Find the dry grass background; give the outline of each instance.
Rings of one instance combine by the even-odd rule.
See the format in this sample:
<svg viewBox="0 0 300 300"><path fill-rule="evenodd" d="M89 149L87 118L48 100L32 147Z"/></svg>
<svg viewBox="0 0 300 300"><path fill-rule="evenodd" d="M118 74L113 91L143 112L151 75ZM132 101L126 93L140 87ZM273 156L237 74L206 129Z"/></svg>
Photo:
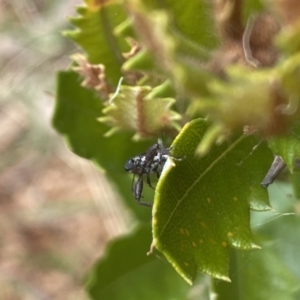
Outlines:
<svg viewBox="0 0 300 300"><path fill-rule="evenodd" d="M88 299L83 288L84 277L96 258L102 255L106 242L111 238L124 232L129 221L128 213L124 212L117 203L116 196L102 174L95 169L91 164L68 151L61 138L55 133L50 124L54 101L55 81L55 71L68 67L69 61L68 57L76 50L74 45L61 36L60 32L68 27L67 16L75 15L74 8L81 0L54 1L40 0L0 0L0 152L0 300L57 299L76 300Z"/></svg>

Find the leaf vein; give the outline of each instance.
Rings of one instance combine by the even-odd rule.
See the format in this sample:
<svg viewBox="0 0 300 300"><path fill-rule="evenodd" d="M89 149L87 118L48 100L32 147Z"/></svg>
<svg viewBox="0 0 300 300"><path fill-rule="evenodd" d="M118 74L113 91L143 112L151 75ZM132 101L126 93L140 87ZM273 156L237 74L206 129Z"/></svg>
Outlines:
<svg viewBox="0 0 300 300"><path fill-rule="evenodd" d="M229 152L241 142L244 138L244 136L241 136L233 143L216 159L210 164L207 168L194 182L186 191L183 195L178 201L176 205L171 213L162 230L159 236L159 238L161 238L166 228L170 222L172 218L179 206L186 197L188 194L201 179L217 164L220 160L226 156L228 152Z"/></svg>

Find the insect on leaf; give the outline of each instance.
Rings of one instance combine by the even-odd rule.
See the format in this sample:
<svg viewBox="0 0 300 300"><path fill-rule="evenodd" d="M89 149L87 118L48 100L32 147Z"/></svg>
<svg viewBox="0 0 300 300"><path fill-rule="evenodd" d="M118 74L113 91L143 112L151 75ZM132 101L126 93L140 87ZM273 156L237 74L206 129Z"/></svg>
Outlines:
<svg viewBox="0 0 300 300"><path fill-rule="evenodd" d="M58 72L57 82L56 103L53 118L53 126L66 140L71 150L80 156L93 161L96 165L105 170L108 177L115 185L116 189L135 215L138 220L144 220L148 222L149 218L149 213L138 208L132 199L132 194L130 190L131 179L130 176L124 176L123 165L127 158L133 151L140 152L148 146L147 142L133 143L130 138L130 134L115 135L109 138L103 137L108 128L107 126L97 121L97 117L99 117L103 108L103 103L93 91L83 88L80 83L78 74L71 71ZM122 151L117 151L114 149L122 149Z"/></svg>
<svg viewBox="0 0 300 300"><path fill-rule="evenodd" d="M257 142L256 137L239 135L218 146L213 146L208 155L201 158L195 155L195 151L209 125L204 119L197 119L186 125L173 143L174 149L172 154L177 157L186 157L181 161L175 161L176 166L168 165L163 173L157 187L153 215L153 245L162 252L180 274L191 284L195 278L198 270L220 279L228 280L229 248L230 246L240 249L252 249L257 248L250 229L250 208L262 211L270 209L268 199L267 190L261 187L260 183L268 169L272 160L272 154L265 144Z"/></svg>

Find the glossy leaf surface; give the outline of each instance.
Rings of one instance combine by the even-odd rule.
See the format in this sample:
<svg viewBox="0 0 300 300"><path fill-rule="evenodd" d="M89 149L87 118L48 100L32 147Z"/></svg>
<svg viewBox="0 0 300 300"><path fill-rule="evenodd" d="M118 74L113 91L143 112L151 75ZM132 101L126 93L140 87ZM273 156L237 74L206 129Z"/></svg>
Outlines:
<svg viewBox="0 0 300 300"><path fill-rule="evenodd" d="M176 166L169 166L159 182L156 193L153 216L153 231L155 247L164 254L177 270L188 282L192 282L195 278L197 270L207 273L217 278L228 280L229 246L241 249L252 249L256 247L250 228L250 208L257 210L269 210L267 191L260 184L272 161L272 155L264 143L259 145L254 137L240 135L219 146L214 146L207 155L202 158L195 156L195 150L208 127L208 123L202 118L191 122L186 125L173 143L174 149L173 154L177 157L186 157L180 161L175 161Z"/></svg>

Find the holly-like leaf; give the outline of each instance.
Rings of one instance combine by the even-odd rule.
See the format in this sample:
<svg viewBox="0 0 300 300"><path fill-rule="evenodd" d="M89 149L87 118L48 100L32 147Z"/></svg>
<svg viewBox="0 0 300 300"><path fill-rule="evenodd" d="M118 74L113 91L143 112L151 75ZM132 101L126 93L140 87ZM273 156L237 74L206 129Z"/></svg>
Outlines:
<svg viewBox="0 0 300 300"><path fill-rule="evenodd" d="M105 256L97 262L89 277L87 285L87 290L91 298L96 300L100 299L121 300L147 300L186 299L189 287L168 264L154 256L147 256L146 254L149 249L149 244L151 241L151 230L150 226L139 226L129 235L119 238L114 241L107 247Z"/></svg>
<svg viewBox="0 0 300 300"><path fill-rule="evenodd" d="M148 99L147 96L151 91L151 87L145 86L138 86L134 87L126 86L121 86L119 93L114 97L113 101L109 101L108 105L102 112L107 116L99 118L99 120L111 126L112 128L107 134L108 136L115 131L124 130L131 130L136 132L136 137L149 137L154 136L159 133L162 128L169 127L177 127L176 120L180 119L180 115L170 109L171 106L175 103L175 99L169 98L162 98Z"/></svg>
<svg viewBox="0 0 300 300"><path fill-rule="evenodd" d="M126 42L123 38L117 38L114 34L114 28L126 19L126 14L123 6L117 1L112 0L99 2L91 0L86 0L84 5L77 8L78 16L70 18L70 23L76 27L74 30L65 31L64 34L70 38L84 49L87 54L88 61L92 64L104 64L106 71L106 75L111 84L116 85L121 77L120 68L125 59L121 56L123 51L128 50L128 46Z"/></svg>
<svg viewBox="0 0 300 300"><path fill-rule="evenodd" d="M182 161L175 161L176 166L169 165L165 170L158 184L155 199L153 213L153 245L162 252L181 275L190 283L194 280L198 270L209 274L217 278L228 280L228 258L230 246L242 249L252 249L257 247L253 239L249 223L249 208L257 210L269 210L267 191L260 184L272 161L272 154L265 144L258 144L256 137L240 135L231 139L219 146L214 146L206 156L202 158L195 156L195 151L208 127L207 121L199 119L187 124L175 140L173 154L177 157L183 157Z"/></svg>

